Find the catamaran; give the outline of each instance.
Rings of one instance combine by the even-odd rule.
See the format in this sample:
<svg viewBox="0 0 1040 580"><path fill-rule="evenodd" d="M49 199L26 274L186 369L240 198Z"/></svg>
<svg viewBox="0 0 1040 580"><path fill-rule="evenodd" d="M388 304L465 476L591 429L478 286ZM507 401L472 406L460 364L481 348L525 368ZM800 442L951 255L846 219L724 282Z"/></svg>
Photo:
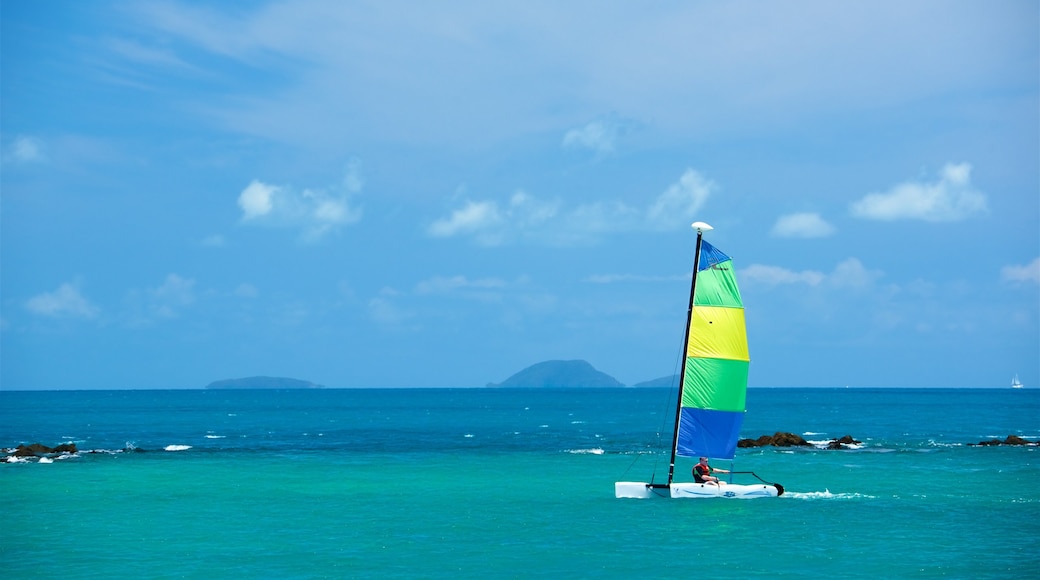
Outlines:
<svg viewBox="0 0 1040 580"><path fill-rule="evenodd" d="M697 232L696 247L684 343L684 370L680 377L667 482L615 482L615 497L641 499L655 497L688 498L742 498L777 497L784 492L782 485L762 480L752 472L732 472L750 474L763 483L751 484L674 482L675 457L705 457L730 460L734 458L744 414L749 361L744 310L730 257L702 239L703 233L714 228L701 221L691 225Z"/></svg>

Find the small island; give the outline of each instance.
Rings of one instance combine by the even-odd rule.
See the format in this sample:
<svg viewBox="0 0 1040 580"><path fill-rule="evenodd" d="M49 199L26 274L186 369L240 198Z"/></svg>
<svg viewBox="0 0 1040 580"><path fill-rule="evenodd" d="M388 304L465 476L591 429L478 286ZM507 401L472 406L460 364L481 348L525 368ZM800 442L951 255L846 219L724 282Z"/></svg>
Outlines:
<svg viewBox="0 0 1040 580"><path fill-rule="evenodd" d="M258 376L243 378L220 380L212 382L205 387L207 389L311 389L322 388L324 386L308 381L290 378Z"/></svg>
<svg viewBox="0 0 1040 580"><path fill-rule="evenodd" d="M625 386L611 376L596 369L585 360L572 360L566 361L558 360L556 361L547 361L530 366L511 376L501 383L489 383L487 387L514 388L575 387L621 387Z"/></svg>

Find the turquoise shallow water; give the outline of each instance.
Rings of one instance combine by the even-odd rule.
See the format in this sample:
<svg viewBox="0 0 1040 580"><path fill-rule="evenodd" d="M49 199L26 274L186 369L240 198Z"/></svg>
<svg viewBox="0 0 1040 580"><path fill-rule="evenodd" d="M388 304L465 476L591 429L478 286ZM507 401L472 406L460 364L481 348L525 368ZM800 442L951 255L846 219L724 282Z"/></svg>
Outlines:
<svg viewBox="0 0 1040 580"><path fill-rule="evenodd" d="M143 452L86 454L48 464L0 464L0 481L6 501L0 544L7 578L167 578L532 577L539 576L687 578L706 565L714 574L741 577L1035 578L1040 562L1034 539L1040 531L1040 447L972 447L964 444L1012 434L1040 440L1040 390L751 389L744 435L750 438L780 430L797 432L814 441L849 434L865 442L860 450L739 449L735 467L783 483L789 493L775 500L616 500L612 491L616 479L641 480L667 472L667 454L656 447L673 403L667 390L511 390L419 389L270 392L158 391L0 392L0 444L76 442L80 449L117 450L132 444ZM683 459L676 470L686 481L692 462ZM163 452L171 444L189 448Z"/></svg>

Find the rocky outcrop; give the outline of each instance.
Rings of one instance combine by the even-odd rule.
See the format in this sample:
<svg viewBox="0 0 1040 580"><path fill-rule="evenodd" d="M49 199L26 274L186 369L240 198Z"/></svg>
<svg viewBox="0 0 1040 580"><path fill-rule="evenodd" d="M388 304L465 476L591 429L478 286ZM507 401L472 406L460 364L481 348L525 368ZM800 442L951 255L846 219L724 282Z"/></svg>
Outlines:
<svg viewBox="0 0 1040 580"><path fill-rule="evenodd" d="M828 449L847 449L849 445L859 445L863 442L853 439L849 434L841 438L833 440L828 443L826 447Z"/></svg>
<svg viewBox="0 0 1040 580"><path fill-rule="evenodd" d="M799 435L787 432L778 432L773 435L764 435L756 439L743 439L738 441L738 447L747 448L771 446L780 447L813 447L813 444L807 441ZM847 449L849 445L859 445L863 442L854 439L849 435L832 440L822 447L826 449Z"/></svg>
<svg viewBox="0 0 1040 580"><path fill-rule="evenodd" d="M1 459L6 462L10 458L24 458L37 457L35 458L51 457L70 454L74 454L78 452L75 443L70 443L60 444L55 447L51 447L38 443L34 443L29 445L22 444L12 449L4 449L6 456Z"/></svg>
<svg viewBox="0 0 1040 580"><path fill-rule="evenodd" d="M53 448L37 443L29 445L19 445L11 454L19 457L44 456L66 453L76 453L77 449L75 443L61 444Z"/></svg>
<svg viewBox="0 0 1040 580"><path fill-rule="evenodd" d="M996 439L986 441L982 441L976 444L969 444L969 446L1000 446L1004 445L1021 446L1035 446L1040 445L1040 442L1026 440L1018 436L1010 435L1003 441Z"/></svg>
<svg viewBox="0 0 1040 580"><path fill-rule="evenodd" d="M738 447L745 448L771 446L781 447L804 446L809 447L812 445L799 435L786 432L777 432L773 435L764 435L756 439L742 439L738 441Z"/></svg>

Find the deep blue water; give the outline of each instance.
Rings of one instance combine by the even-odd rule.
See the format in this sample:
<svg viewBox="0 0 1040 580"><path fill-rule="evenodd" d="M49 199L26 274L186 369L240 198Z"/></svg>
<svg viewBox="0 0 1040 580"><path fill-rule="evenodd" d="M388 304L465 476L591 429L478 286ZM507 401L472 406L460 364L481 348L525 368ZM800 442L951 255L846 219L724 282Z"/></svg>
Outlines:
<svg viewBox="0 0 1040 580"><path fill-rule="evenodd" d="M735 577L1035 577L1040 561L1034 540L1040 530L1040 447L980 447L967 444L1014 434L1040 441L1040 389L751 389L743 437L790 430L814 441L849 435L864 442L859 450L740 449L733 466L782 483L789 492L777 500L616 500L613 481L660 479L667 471L667 447L674 401L666 389L527 390L465 389L359 389L298 391L104 391L0 392L0 446L74 441L81 450L142 450L134 453L85 453L53 463L0 464L0 481L7 504L0 539L6 578L157 578L524 577L543 576L687 578L700 564ZM686 481L693 462L681 458L676 471Z"/></svg>

